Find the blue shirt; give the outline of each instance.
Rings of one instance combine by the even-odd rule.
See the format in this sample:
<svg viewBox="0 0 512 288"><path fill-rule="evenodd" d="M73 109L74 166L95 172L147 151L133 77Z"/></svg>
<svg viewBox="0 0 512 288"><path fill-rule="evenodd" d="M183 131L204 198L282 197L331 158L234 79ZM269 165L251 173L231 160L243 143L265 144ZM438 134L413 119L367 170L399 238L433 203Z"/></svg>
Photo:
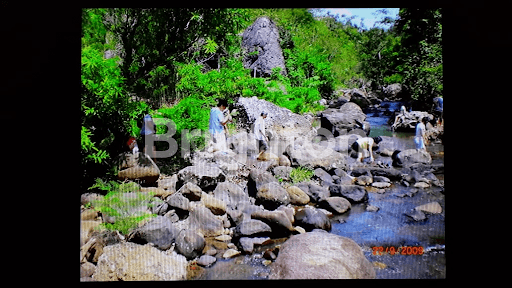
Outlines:
<svg viewBox="0 0 512 288"><path fill-rule="evenodd" d="M435 102L436 107L436 111L443 111L443 98L439 97L437 97L433 99L434 104Z"/></svg>
<svg viewBox="0 0 512 288"><path fill-rule="evenodd" d="M152 117L148 114L147 113L144 117L142 127L140 134L142 135L146 135L155 134L154 127L154 123Z"/></svg>
<svg viewBox="0 0 512 288"><path fill-rule="evenodd" d="M209 123L209 132L212 134L220 133L224 132L224 128L221 122L224 118L223 114L218 107L215 107L211 109Z"/></svg>

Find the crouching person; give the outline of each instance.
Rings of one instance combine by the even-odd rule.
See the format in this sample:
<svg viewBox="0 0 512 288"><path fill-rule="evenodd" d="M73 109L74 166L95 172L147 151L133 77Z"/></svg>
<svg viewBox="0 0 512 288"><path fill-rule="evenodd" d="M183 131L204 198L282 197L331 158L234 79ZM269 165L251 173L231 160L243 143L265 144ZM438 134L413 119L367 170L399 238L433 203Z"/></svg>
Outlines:
<svg viewBox="0 0 512 288"><path fill-rule="evenodd" d="M374 143L377 144L382 141L382 139L379 135L378 137L366 137L360 138L352 144L352 149L357 152L357 162L361 162L363 157L364 150L368 150L370 156L371 162L374 162L372 147Z"/></svg>

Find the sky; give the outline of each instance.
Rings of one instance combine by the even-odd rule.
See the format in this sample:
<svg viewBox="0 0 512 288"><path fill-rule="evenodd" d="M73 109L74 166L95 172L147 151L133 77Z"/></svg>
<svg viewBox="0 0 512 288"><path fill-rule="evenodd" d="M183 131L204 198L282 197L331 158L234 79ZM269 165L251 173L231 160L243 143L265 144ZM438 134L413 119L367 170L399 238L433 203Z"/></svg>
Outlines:
<svg viewBox="0 0 512 288"><path fill-rule="evenodd" d="M373 27L374 23L381 20L386 16L388 16L394 19L398 17L399 8L385 8L390 12L386 15L376 12L384 8L321 8L323 13L329 12L334 15L339 14L340 18L344 13L346 16L346 18L353 16L356 18L350 21L360 27L361 19L364 18L363 22L366 29ZM377 26L383 28L387 28L389 27L383 26ZM319 15L314 15L317 16L322 15L322 13Z"/></svg>

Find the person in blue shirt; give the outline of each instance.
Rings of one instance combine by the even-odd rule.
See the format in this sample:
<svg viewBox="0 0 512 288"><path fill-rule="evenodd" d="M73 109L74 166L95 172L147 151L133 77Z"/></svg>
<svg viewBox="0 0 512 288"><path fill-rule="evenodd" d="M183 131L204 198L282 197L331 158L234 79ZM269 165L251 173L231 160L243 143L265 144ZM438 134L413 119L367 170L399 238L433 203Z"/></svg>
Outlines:
<svg viewBox="0 0 512 288"><path fill-rule="evenodd" d="M155 154L156 150L154 145L154 141L152 147L149 147L149 143L146 141L150 139L151 136L154 140L154 138L156 131L156 127L154 122L152 118L149 114L146 114L143 119L142 127L140 132L141 136L141 143L142 151L147 154L154 160L156 160L155 158ZM151 154L149 154L148 150L151 150Z"/></svg>
<svg viewBox="0 0 512 288"><path fill-rule="evenodd" d="M207 150L210 152L221 151L225 151L227 150L225 130L225 126L228 122L232 121L232 117L229 112L227 108L228 105L226 99L220 99L217 106L212 108L210 113L209 128L209 132L211 136L210 148Z"/></svg>

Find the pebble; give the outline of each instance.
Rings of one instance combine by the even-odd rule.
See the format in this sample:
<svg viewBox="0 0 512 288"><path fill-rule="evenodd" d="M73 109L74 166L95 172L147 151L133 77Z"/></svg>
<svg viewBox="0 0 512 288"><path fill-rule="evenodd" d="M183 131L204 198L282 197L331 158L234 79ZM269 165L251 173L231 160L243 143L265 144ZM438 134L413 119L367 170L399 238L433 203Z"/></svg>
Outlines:
<svg viewBox="0 0 512 288"><path fill-rule="evenodd" d="M215 240L226 242L230 242L232 238L231 236L227 235L222 235L215 237Z"/></svg>
<svg viewBox="0 0 512 288"><path fill-rule="evenodd" d="M415 209L418 211L420 211L429 213L438 214L442 212L442 209L441 205L437 202L431 202L426 204L418 206Z"/></svg>
<svg viewBox="0 0 512 288"><path fill-rule="evenodd" d="M197 264L205 267L210 265L216 262L216 258L212 256L208 255L203 255L197 260Z"/></svg>
<svg viewBox="0 0 512 288"><path fill-rule="evenodd" d="M430 187L430 185L424 182L418 182L414 184L414 187L419 188L426 188Z"/></svg>
<svg viewBox="0 0 512 288"><path fill-rule="evenodd" d="M226 259L233 257L237 255L241 254L241 252L237 250L233 249L228 249L228 251L227 249L223 255L223 258Z"/></svg>
<svg viewBox="0 0 512 288"><path fill-rule="evenodd" d="M377 212L380 208L376 206L372 205L368 205L366 208L366 211L371 212Z"/></svg>
<svg viewBox="0 0 512 288"><path fill-rule="evenodd" d="M391 183L387 182L374 182L370 185L373 187L380 188L387 188L391 186Z"/></svg>

